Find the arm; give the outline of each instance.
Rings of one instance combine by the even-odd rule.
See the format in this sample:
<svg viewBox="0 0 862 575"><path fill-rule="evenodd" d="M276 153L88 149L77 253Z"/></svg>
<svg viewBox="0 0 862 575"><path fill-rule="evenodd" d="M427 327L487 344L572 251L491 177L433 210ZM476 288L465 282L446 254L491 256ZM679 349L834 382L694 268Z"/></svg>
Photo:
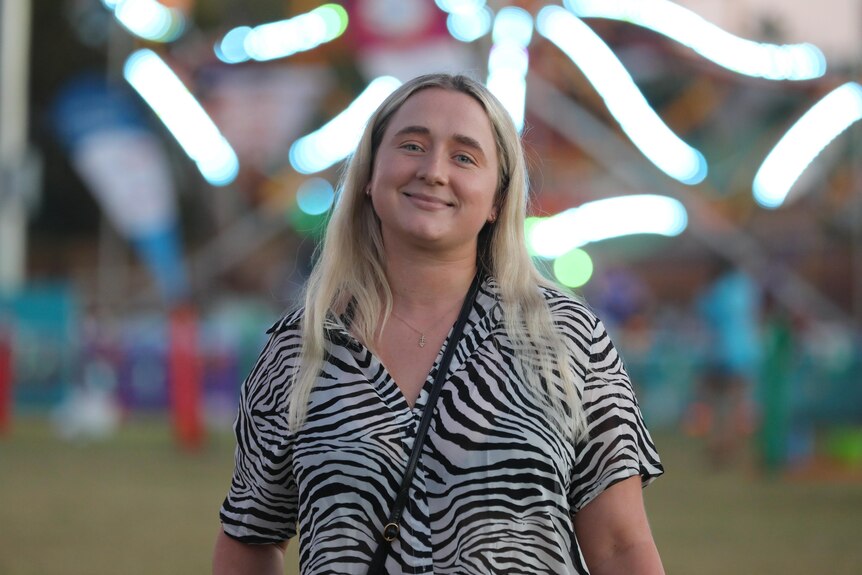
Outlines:
<svg viewBox="0 0 862 575"><path fill-rule="evenodd" d="M634 575L664 575L664 570L648 524L643 501L640 476L633 476L619 482L604 491L574 515L575 531L587 565L593 575L611 575L624 573Z"/></svg>
<svg viewBox="0 0 862 575"><path fill-rule="evenodd" d="M244 575L248 574L261 575L284 575L284 553L287 543L255 545L243 543L227 535L220 529L216 541L213 559L213 575Z"/></svg>

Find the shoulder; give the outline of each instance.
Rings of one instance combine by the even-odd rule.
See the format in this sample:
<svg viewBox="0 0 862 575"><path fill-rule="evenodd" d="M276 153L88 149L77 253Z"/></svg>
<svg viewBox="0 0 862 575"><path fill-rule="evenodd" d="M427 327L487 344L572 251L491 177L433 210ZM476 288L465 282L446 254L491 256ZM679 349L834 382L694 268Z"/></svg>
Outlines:
<svg viewBox="0 0 862 575"><path fill-rule="evenodd" d="M561 289L555 286L541 285L540 289L548 307L553 321L555 325L569 335L573 335L587 342L591 341L596 328L600 322L597 316L583 299Z"/></svg>
<svg viewBox="0 0 862 575"><path fill-rule="evenodd" d="M297 332L301 330L301 324L304 313L304 308L300 307L288 312L272 325L266 332L268 334L278 334L286 332Z"/></svg>
<svg viewBox="0 0 862 575"><path fill-rule="evenodd" d="M288 312L272 325L266 332L270 336L267 346L269 350L282 352L286 349L292 350L301 348L303 339L303 323L305 319L305 307L299 307ZM355 344L355 340L351 336L344 316L339 317L331 316L325 320L323 327L325 340L335 347Z"/></svg>
<svg viewBox="0 0 862 575"><path fill-rule="evenodd" d="M289 312L273 324L266 332L267 336L266 341L253 368L245 380L245 392L250 396L267 396L275 390L288 384L295 367L298 363L301 352L302 332L301 328L302 310L298 309Z"/></svg>

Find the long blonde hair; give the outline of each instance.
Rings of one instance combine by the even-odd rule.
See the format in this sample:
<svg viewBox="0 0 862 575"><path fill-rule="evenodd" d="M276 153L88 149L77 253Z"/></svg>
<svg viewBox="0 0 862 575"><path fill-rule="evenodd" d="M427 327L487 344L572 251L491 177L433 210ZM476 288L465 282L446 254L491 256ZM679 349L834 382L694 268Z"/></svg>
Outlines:
<svg viewBox="0 0 862 575"><path fill-rule="evenodd" d="M418 77L402 85L383 102L368 122L357 148L348 162L315 266L306 285L300 366L294 376L289 409L289 426L296 431L305 420L309 397L325 360L325 329L340 326L340 317L350 305L350 331L366 345L374 341L382 318L388 317L392 307L392 294L384 269L385 254L379 222L365 191L370 181L376 152L391 118L407 99L420 90L439 88L463 93L478 101L487 114L493 129L499 161L498 187L495 200L499 217L480 231L476 264L497 280L506 329L519 360L522 379L570 436L576 439L585 436L586 422L573 372L567 360L571 354L562 336L556 329L539 286L551 286L536 269L526 249L524 229L528 197L528 176L520 137L508 113L499 101L480 83L463 75L433 74ZM553 382L561 379L563 398Z"/></svg>

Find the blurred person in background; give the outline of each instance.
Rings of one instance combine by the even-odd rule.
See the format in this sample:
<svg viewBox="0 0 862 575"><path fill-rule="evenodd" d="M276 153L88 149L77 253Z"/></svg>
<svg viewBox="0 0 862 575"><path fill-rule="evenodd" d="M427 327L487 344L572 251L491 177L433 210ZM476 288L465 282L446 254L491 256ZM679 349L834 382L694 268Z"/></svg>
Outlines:
<svg viewBox="0 0 862 575"><path fill-rule="evenodd" d="M379 572L396 573L664 573L648 524L641 489L663 471L622 363L600 320L584 304L541 278L527 254L524 235L528 182L521 140L505 108L479 83L463 76L431 75L416 78L396 90L372 116L348 165L317 262L308 283L304 305L275 324L261 357L245 382L236 424L235 472L220 514L222 524L214 554L214 574L282 573L286 541L299 533L300 573L367 574L414 444L417 428L445 349L455 348L413 477L400 525ZM447 341L462 307L468 313L461 338Z"/></svg>
<svg viewBox="0 0 862 575"><path fill-rule="evenodd" d="M761 319L761 294L756 282L746 273L722 258L716 257L709 264L710 281L696 301L698 313L707 331L706 350L700 385L700 400L707 411L709 421L703 431L706 437L708 455L712 464L720 467L733 463L738 457L754 427L753 389L760 371L761 349L760 323Z"/></svg>
<svg viewBox="0 0 862 575"><path fill-rule="evenodd" d="M765 290L763 300L761 389L759 394L760 406L760 428L758 434L760 462L766 472L773 475L781 471L788 463L791 424L792 420L791 399L793 383L792 373L797 366L798 356L800 351L795 332L801 330L800 319L782 306L771 292Z"/></svg>

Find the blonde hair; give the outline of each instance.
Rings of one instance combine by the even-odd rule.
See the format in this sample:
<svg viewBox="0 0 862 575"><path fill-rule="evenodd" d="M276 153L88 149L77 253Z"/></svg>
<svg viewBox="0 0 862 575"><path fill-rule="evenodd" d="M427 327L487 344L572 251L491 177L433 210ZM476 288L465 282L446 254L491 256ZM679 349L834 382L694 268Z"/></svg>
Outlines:
<svg viewBox="0 0 862 575"><path fill-rule="evenodd" d="M576 439L585 436L586 422L572 369L568 362L571 352L553 323L550 312L539 286L553 287L536 269L526 249L524 230L528 196L528 176L520 137L506 109L483 85L463 75L433 74L418 77L402 85L384 101L369 120L357 148L347 164L316 263L306 286L300 364L294 378L289 410L289 426L296 431L305 420L309 398L325 359L325 329L344 328L339 317L350 307L350 331L368 346L392 309L392 293L384 271L385 254L379 222L365 191L370 181L375 154L390 120L407 99L420 90L439 88L463 93L478 101L487 114L494 132L499 162L499 175L495 202L499 217L480 231L476 266L497 279L506 329L520 363L520 374L528 387L569 435ZM563 398L554 382L560 379Z"/></svg>

